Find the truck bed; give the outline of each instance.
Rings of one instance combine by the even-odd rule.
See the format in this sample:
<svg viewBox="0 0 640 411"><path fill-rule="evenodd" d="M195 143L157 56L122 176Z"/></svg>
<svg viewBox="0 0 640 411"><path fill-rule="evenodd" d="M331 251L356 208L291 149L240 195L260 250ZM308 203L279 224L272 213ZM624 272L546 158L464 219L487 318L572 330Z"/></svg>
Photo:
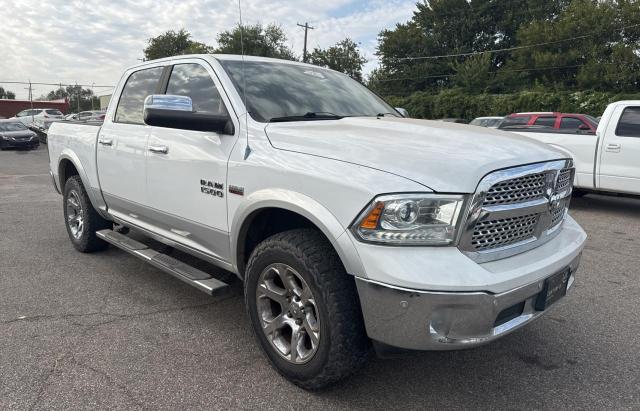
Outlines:
<svg viewBox="0 0 640 411"><path fill-rule="evenodd" d="M96 162L96 149L97 139L102 123L103 122L92 122L62 121L53 123L49 129L47 134L49 157L51 162L50 166L54 177L58 182L60 187L62 182L59 173L58 161L62 158L68 158L74 162L82 179L88 183L87 190L95 190L99 187L98 180Z"/></svg>

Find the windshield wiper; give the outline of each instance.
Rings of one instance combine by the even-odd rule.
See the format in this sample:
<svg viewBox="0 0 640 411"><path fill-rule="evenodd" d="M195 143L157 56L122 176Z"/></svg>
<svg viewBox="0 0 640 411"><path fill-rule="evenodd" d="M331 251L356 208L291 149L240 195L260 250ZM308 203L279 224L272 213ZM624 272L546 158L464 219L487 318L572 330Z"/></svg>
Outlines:
<svg viewBox="0 0 640 411"><path fill-rule="evenodd" d="M322 112L308 112L304 114L300 115L294 115L278 117L269 118L269 122L277 122L300 121L325 120L341 119L345 117L329 112Z"/></svg>
<svg viewBox="0 0 640 411"><path fill-rule="evenodd" d="M395 117L398 117L397 113L387 112L383 112L385 113L379 113L375 116L378 117L384 117L388 114L389 114Z"/></svg>

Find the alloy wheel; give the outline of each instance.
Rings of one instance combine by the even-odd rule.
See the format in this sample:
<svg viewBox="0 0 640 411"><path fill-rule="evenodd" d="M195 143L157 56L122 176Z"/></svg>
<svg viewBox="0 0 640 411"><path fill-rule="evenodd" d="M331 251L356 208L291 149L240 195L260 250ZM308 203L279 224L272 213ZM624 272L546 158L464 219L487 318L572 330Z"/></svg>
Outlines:
<svg viewBox="0 0 640 411"><path fill-rule="evenodd" d="M67 199L66 203L67 219L67 223L69 228L72 235L75 239L80 239L82 235L82 231L84 226L84 211L78 194L75 190L71 190Z"/></svg>
<svg viewBox="0 0 640 411"><path fill-rule="evenodd" d="M320 340L320 320L315 298L309 286L299 273L289 266L282 263L276 263L268 266L263 270L259 278L256 293L256 303L262 330L271 345L281 357L294 364L302 364L311 360L318 348Z"/></svg>

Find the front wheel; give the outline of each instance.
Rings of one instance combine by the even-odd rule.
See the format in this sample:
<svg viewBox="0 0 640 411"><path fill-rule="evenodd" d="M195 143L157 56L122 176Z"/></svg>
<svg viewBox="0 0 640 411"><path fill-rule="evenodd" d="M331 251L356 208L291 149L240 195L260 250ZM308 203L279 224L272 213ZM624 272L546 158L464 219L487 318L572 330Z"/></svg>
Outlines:
<svg viewBox="0 0 640 411"><path fill-rule="evenodd" d="M73 245L78 251L85 252L91 252L101 250L107 247L108 243L97 237L96 231L108 228L112 228L112 223L102 218L93 207L86 191L79 176L75 174L67 180L64 187L63 202L64 217L68 234Z"/></svg>
<svg viewBox="0 0 640 411"><path fill-rule="evenodd" d="M294 383L305 389L320 389L353 373L363 364L369 351L369 341L366 335L354 280L346 273L336 252L320 232L308 229L297 229L274 235L258 245L251 255L245 280L245 300L253 328L261 347L277 371Z"/></svg>

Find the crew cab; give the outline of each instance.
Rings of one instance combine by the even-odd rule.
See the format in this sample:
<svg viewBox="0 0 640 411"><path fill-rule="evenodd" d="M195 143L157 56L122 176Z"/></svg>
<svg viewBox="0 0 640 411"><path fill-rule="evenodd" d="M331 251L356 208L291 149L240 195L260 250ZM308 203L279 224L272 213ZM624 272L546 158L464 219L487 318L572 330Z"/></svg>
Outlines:
<svg viewBox="0 0 640 411"><path fill-rule="evenodd" d="M576 114L553 112L523 112L521 113L514 113L505 117L498 127L502 129L509 128L536 129L550 129L564 132L565 133L594 134L598 125L598 120L591 116L583 114Z"/></svg>
<svg viewBox="0 0 640 411"><path fill-rule="evenodd" d="M343 74L303 63L255 57L224 55L194 55L149 61L127 69L118 83L103 123L55 122L49 132L50 169L54 185L61 194L67 233L73 246L83 253L100 250L111 244L212 295L227 286L220 278L172 255L162 243L234 273L244 284L246 309L258 343L274 367L287 378L305 389L319 389L356 371L373 345L380 354L392 349L447 350L475 347L502 337L548 312L573 284L587 235L567 212L574 178L574 165L568 154L542 143L503 132L457 124L407 118L361 84Z"/></svg>
<svg viewBox="0 0 640 411"><path fill-rule="evenodd" d="M510 130L522 135L568 151L573 158L576 170L576 178L575 182L576 194L583 194L589 192L619 193L636 195L640 195L640 101L618 101L608 105L594 132L587 130L580 132L561 130L528 129L520 128Z"/></svg>

